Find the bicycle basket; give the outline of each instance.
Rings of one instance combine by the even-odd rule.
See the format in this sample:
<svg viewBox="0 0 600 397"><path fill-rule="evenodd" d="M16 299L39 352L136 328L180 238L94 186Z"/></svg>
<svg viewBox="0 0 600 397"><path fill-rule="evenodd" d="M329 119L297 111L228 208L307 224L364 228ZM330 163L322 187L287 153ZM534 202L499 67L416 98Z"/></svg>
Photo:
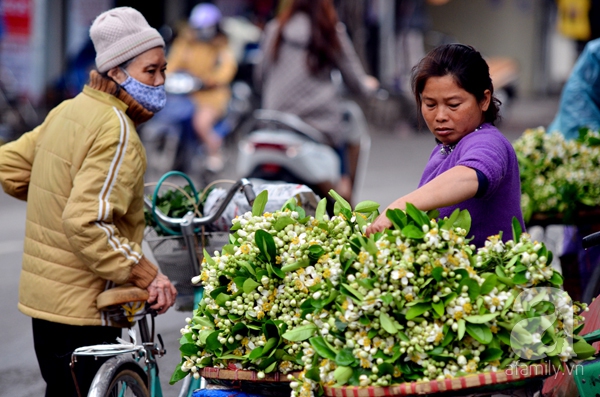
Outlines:
<svg viewBox="0 0 600 397"><path fill-rule="evenodd" d="M193 311L194 290L195 286L192 284L191 279L200 273L200 267L198 263L193 263L189 253L188 248L182 236L159 236L155 230L151 228L147 228L144 237L149 246L160 269L171 281L176 288L178 292L175 305L175 309L179 311ZM229 236L227 232L209 232L205 233L198 233L195 240L196 244L195 248L198 259L201 262L203 258L203 249L204 247L211 256L216 251L220 251L224 245L228 243Z"/></svg>

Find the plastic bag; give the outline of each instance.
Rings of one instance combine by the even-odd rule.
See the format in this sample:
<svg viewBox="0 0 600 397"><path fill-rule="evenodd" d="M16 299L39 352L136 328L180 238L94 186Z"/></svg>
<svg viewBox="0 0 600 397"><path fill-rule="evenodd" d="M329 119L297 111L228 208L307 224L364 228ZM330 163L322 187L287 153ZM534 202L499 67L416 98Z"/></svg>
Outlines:
<svg viewBox="0 0 600 397"><path fill-rule="evenodd" d="M294 197L298 200L298 204L304 209L307 215L314 215L317 206L320 199L307 185L287 183L269 183L257 182L253 179L253 190L257 195L263 191L268 191L268 201L265 208L265 212L274 212L280 210L283 206L290 198ZM245 196L242 192L237 192L230 203L226 208L217 221L212 225L211 229L215 231L228 231L232 224L232 220L236 217L245 213L252 209ZM222 188L215 188L209 194L204 205L204 212L206 216L215 213L227 195L227 190Z"/></svg>

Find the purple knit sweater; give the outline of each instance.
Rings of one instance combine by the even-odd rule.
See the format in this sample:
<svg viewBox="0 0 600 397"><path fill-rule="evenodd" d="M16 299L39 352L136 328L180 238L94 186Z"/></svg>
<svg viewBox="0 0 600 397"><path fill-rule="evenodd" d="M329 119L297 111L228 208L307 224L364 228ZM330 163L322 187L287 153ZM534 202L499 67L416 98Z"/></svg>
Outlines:
<svg viewBox="0 0 600 397"><path fill-rule="evenodd" d="M444 172L458 165L464 166L481 171L487 178L489 183L487 190L483 196L469 199L457 205L439 208L441 218L448 216L457 208L468 210L473 221L469 235L474 237L472 243L479 247L483 246L487 238L502 231L504 241L512 239L512 220L515 216L520 222L523 230L525 230L520 203L521 194L519 170L516 155L511 144L495 126L485 123L482 128L467 135L460 140L450 154L444 155L440 153L441 144L437 146L433 151L423 173L419 187L425 184Z"/></svg>

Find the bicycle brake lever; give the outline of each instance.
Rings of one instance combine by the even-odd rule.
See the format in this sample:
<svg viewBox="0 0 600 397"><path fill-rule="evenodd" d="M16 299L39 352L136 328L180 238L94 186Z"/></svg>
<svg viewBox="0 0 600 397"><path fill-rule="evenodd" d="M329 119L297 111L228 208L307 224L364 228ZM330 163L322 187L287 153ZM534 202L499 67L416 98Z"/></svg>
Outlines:
<svg viewBox="0 0 600 397"><path fill-rule="evenodd" d="M159 357L165 355L167 351L166 350L164 346L164 343L161 334L157 334L157 338L158 338L160 344L160 348L156 353Z"/></svg>

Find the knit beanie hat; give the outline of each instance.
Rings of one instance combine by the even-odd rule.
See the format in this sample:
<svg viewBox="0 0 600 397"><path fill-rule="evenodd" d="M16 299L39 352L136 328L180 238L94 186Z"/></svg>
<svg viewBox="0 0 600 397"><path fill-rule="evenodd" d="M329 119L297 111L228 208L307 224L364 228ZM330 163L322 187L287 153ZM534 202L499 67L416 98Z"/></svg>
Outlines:
<svg viewBox="0 0 600 397"><path fill-rule="evenodd" d="M103 73L121 64L154 47L165 46L165 42L157 30L151 27L140 12L130 7L119 7L108 10L97 17L90 28L90 34L96 53L95 63L99 72Z"/></svg>

